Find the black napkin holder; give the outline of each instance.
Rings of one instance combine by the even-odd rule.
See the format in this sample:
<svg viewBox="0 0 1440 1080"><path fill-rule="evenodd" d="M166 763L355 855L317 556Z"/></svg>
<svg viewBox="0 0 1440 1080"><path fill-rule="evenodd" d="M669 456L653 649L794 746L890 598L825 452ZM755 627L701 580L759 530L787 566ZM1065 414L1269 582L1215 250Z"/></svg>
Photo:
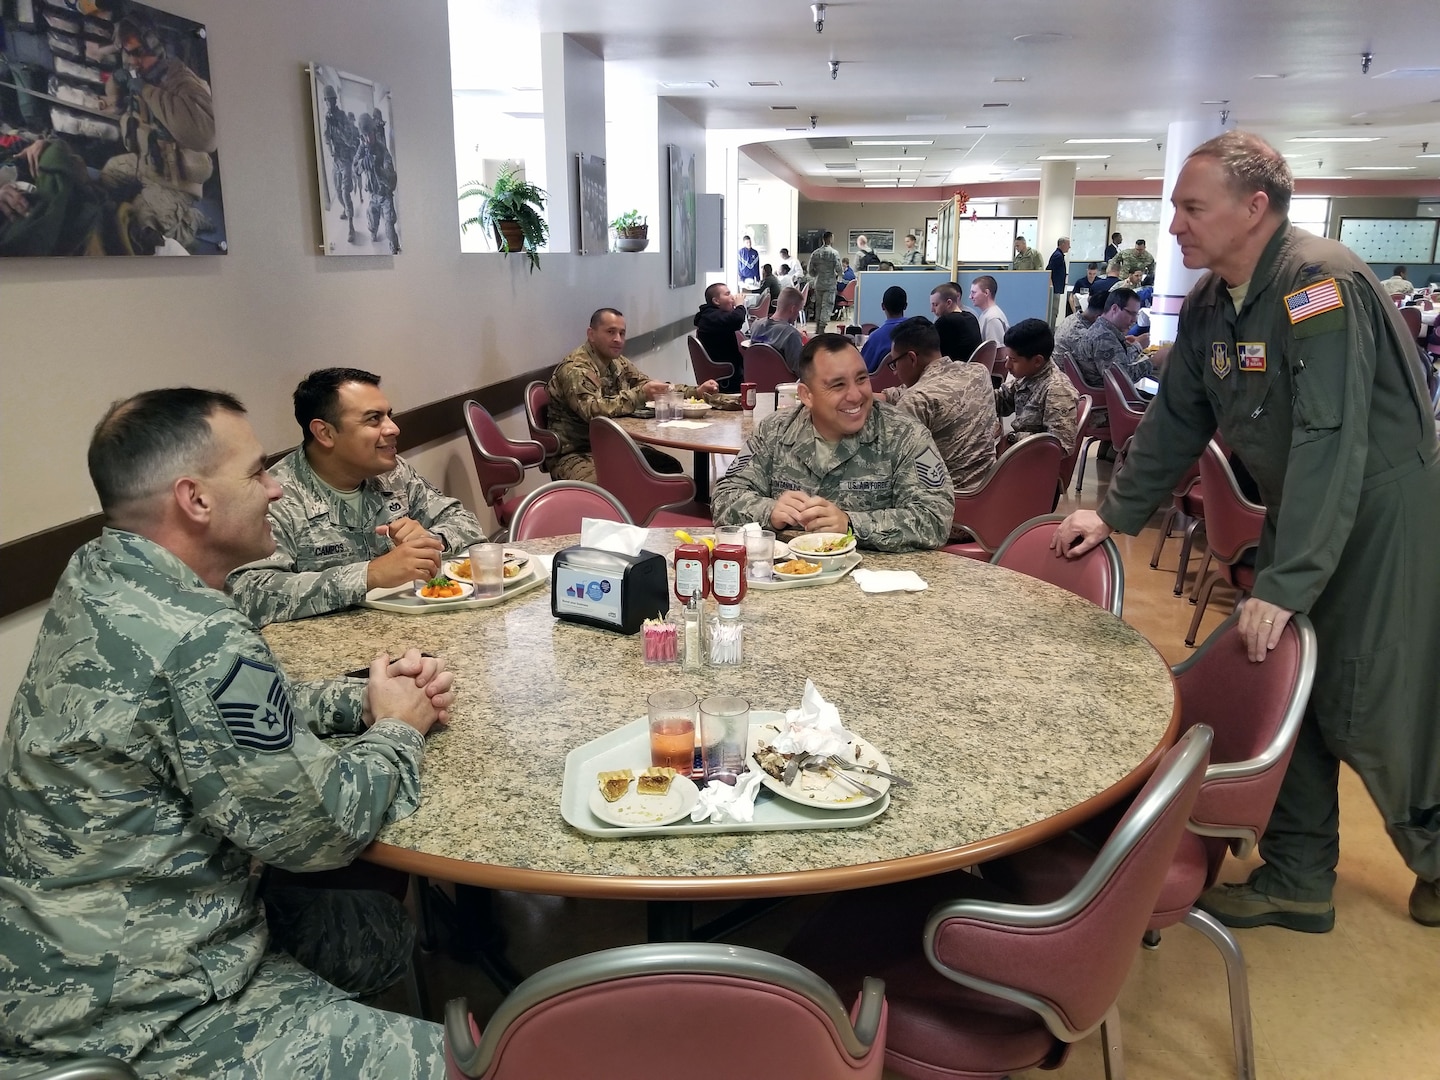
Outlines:
<svg viewBox="0 0 1440 1080"><path fill-rule="evenodd" d="M644 550L634 556L589 547L573 546L557 552L552 567L551 612L556 618L628 634L638 633L645 619L663 617L669 611L670 593L667 561L658 554Z"/></svg>

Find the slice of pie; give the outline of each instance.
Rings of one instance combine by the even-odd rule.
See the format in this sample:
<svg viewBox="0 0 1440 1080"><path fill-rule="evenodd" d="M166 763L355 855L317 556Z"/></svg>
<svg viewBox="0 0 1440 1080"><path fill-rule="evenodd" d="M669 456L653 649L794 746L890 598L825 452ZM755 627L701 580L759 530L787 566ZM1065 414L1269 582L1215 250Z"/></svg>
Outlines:
<svg viewBox="0 0 1440 1080"><path fill-rule="evenodd" d="M677 770L671 767L656 767L652 766L644 771L639 777L637 783L637 793L641 795L665 796L668 792L673 779L677 774Z"/></svg>
<svg viewBox="0 0 1440 1080"><path fill-rule="evenodd" d="M629 770L612 770L598 773L598 780L602 795L607 802L616 802L628 792L633 773Z"/></svg>

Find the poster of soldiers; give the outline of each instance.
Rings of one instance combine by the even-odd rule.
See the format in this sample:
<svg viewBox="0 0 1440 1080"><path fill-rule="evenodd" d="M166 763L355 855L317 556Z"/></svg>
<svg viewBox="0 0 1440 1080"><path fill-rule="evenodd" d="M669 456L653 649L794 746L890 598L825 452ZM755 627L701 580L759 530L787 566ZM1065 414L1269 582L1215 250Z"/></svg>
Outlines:
<svg viewBox="0 0 1440 1080"><path fill-rule="evenodd" d="M0 39L0 256L145 255L202 255L226 253L227 247L205 25L129 0L4 0Z"/></svg>
<svg viewBox="0 0 1440 1080"><path fill-rule="evenodd" d="M317 157L322 248L326 255L395 255L401 253L396 198L398 179L395 161L390 88L383 84L324 65L310 64Z"/></svg>

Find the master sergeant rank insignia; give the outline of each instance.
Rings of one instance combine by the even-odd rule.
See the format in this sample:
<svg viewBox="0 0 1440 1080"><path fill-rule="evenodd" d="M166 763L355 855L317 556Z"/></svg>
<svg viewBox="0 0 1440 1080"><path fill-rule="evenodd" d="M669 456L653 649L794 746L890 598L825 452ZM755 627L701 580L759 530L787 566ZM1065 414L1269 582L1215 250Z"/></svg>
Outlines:
<svg viewBox="0 0 1440 1080"><path fill-rule="evenodd" d="M1232 368L1232 362L1226 342L1213 342L1211 348L1211 367L1216 377L1222 380L1227 377Z"/></svg>
<svg viewBox="0 0 1440 1080"><path fill-rule="evenodd" d="M942 486L948 475L947 467L934 449L927 447L923 453L916 459L916 469L919 482L924 486L930 488L938 488Z"/></svg>
<svg viewBox="0 0 1440 1080"><path fill-rule="evenodd" d="M242 657L236 659L229 672L211 697L237 747L265 753L287 750L293 742L294 715L282 682L275 668L256 660Z"/></svg>

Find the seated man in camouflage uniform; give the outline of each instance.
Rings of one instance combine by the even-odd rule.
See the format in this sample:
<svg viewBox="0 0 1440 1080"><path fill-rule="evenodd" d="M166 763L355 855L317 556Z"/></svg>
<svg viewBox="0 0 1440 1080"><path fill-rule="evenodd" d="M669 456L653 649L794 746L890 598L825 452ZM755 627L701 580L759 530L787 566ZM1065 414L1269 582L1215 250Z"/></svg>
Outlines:
<svg viewBox="0 0 1440 1080"><path fill-rule="evenodd" d="M623 314L614 308L599 308L592 314L584 343L566 356L553 372L548 387L550 398L548 422L559 443L559 451L544 463L552 478L596 482L596 473L589 440L589 422L594 416L617 417L633 415L657 395L673 389L690 397L716 393L719 385L713 379L697 386L652 380L623 355L627 330ZM652 468L664 473L681 473L679 461L647 445L640 448Z"/></svg>
<svg viewBox="0 0 1440 1080"><path fill-rule="evenodd" d="M359 604L369 589L394 587L437 575L444 552L461 552L485 536L480 523L458 500L444 496L396 453L397 428L378 376L358 369L330 368L312 372L294 391L295 415L303 433L302 446L275 465L273 475L284 487L288 497L270 509L276 544L273 556L237 569L229 581L238 606L258 625L322 614Z"/></svg>
<svg viewBox="0 0 1440 1080"><path fill-rule="evenodd" d="M1076 434L1078 393L1068 379L1050 359L1055 342L1049 326L1044 320L1030 318L1007 330L1004 349L1008 370L1015 380L1008 380L994 391L995 409L1001 417L1013 414L1014 420L1006 441L1012 445L1028 435L1048 432L1056 436L1067 451L1074 446Z"/></svg>
<svg viewBox="0 0 1440 1080"><path fill-rule="evenodd" d="M1143 347L1136 339L1128 337L1127 333L1140 309L1140 299L1134 291L1125 287L1118 287L1107 293L1103 313L1073 347L1071 358L1087 385L1104 389L1104 370L1112 364L1121 367L1132 381L1155 374L1155 368L1143 352Z"/></svg>
<svg viewBox="0 0 1440 1080"><path fill-rule="evenodd" d="M945 542L954 513L953 486L947 469L926 427L894 406L875 402L864 362L848 339L835 333L814 336L801 352L799 406L774 413L762 421L713 492L712 508L715 525L761 522L779 530L854 532L860 546L884 552L937 547Z"/></svg>
<svg viewBox="0 0 1440 1080"><path fill-rule="evenodd" d="M265 507L282 495L239 402L228 394L186 388L148 392L111 407L92 437L88 465L107 520L103 533L74 554L55 591L0 747L0 1075L18 1075L83 1054L112 1055L131 1062L142 1076L177 1080L246 1077L444 1078L441 1028L353 1002L403 974L414 935L398 902L381 893L259 889L258 861L297 872L342 866L354 859L384 825L415 811L426 733L453 705L452 675L414 650L392 665L383 654L371 665L369 678L290 682L256 629L222 589L229 570L274 548ZM331 932L319 943L284 938L296 891L332 911Z"/></svg>

